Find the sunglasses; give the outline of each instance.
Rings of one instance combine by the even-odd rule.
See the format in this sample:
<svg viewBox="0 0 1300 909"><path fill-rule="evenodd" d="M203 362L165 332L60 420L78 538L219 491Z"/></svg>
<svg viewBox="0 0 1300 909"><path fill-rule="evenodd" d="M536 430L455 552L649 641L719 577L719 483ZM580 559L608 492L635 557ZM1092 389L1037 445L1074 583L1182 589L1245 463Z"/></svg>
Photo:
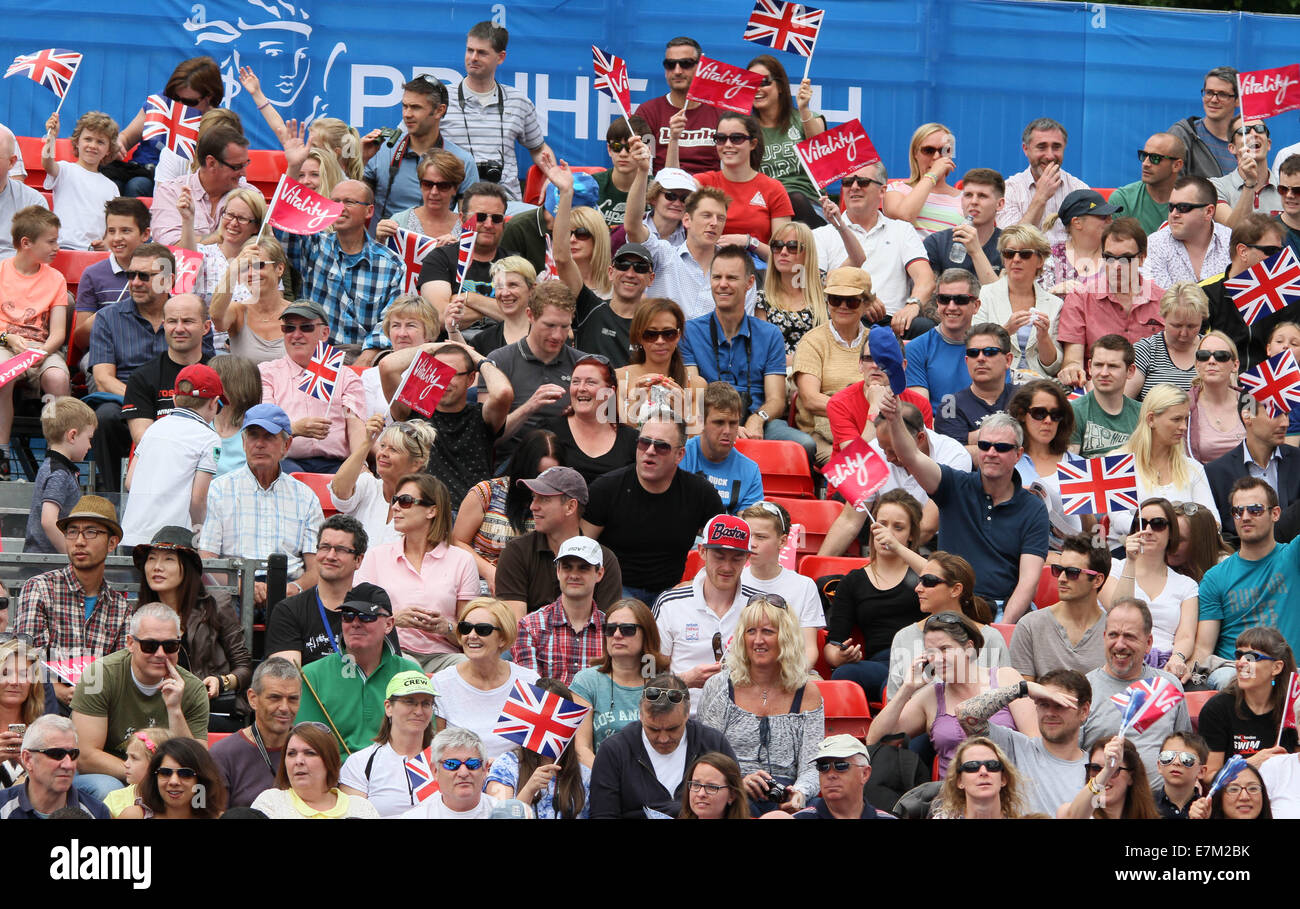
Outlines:
<svg viewBox="0 0 1300 909"><path fill-rule="evenodd" d="M291 735L300 728L305 726L316 729L318 731L328 734L332 736L333 732L326 723L319 721L303 721L294 725L291 730Z"/></svg>
<svg viewBox="0 0 1300 909"><path fill-rule="evenodd" d="M613 637L616 632L620 634L624 637L630 637L635 635L640 629L640 625L633 623L607 623L603 625L603 635L606 637Z"/></svg>
<svg viewBox="0 0 1300 909"><path fill-rule="evenodd" d="M306 334L316 330L320 326L325 323L313 322L307 323L299 322L297 323L281 323L281 329L283 334L288 335L296 333L301 333Z"/></svg>
<svg viewBox="0 0 1300 909"><path fill-rule="evenodd" d="M1231 506L1231 512L1234 517L1239 518L1246 514L1256 517L1261 516L1266 510L1266 506L1262 504L1251 504L1242 506Z"/></svg>
<svg viewBox="0 0 1300 909"><path fill-rule="evenodd" d="M615 270L622 272L631 270L638 274L648 274L653 270L653 266L641 259L629 259L625 258L616 260L612 263Z"/></svg>
<svg viewBox="0 0 1300 909"><path fill-rule="evenodd" d="M365 614L357 612L353 610L343 610L341 613L341 621L346 624L359 621L364 624L371 624L379 620L379 615L375 614Z"/></svg>
<svg viewBox="0 0 1300 909"><path fill-rule="evenodd" d="M1189 517L1193 516L1201 510L1202 506L1197 503L1191 502L1172 502L1171 504L1175 511Z"/></svg>
<svg viewBox="0 0 1300 909"><path fill-rule="evenodd" d="M1049 569L1051 574L1054 578L1058 578L1064 575L1068 580L1073 581L1078 580L1080 576L1085 574L1089 576L1101 576L1100 572L1090 569L1075 567L1067 567L1057 564L1052 564Z"/></svg>
<svg viewBox="0 0 1300 909"><path fill-rule="evenodd" d="M690 197L690 192L685 190L663 190L661 193L662 197L670 201L683 203Z"/></svg>
<svg viewBox="0 0 1300 909"><path fill-rule="evenodd" d="M1261 123L1254 123L1256 124L1244 125L1233 131L1234 135L1244 136L1248 135L1252 131L1265 136L1270 135L1267 126Z"/></svg>
<svg viewBox="0 0 1300 909"><path fill-rule="evenodd" d="M128 281L137 280L148 282L158 275L162 273L161 271L156 272L129 270L125 270L121 273L126 277Z"/></svg>
<svg viewBox="0 0 1300 909"><path fill-rule="evenodd" d="M1149 528L1158 532L1162 532L1168 529L1170 524L1167 518L1163 517L1156 517L1152 518L1139 518L1139 530L1145 530Z"/></svg>
<svg viewBox="0 0 1300 909"><path fill-rule="evenodd" d="M35 648L36 642L34 637L25 633L3 632L0 635L0 644L6 643L10 641L18 641L21 645ZM3 608L7 608L8 605L6 601Z"/></svg>
<svg viewBox="0 0 1300 909"><path fill-rule="evenodd" d="M1136 254L1118 253L1110 253L1104 252L1102 256L1104 260L1116 262L1129 262L1139 257Z"/></svg>
<svg viewBox="0 0 1300 909"><path fill-rule="evenodd" d="M918 149L920 154L930 156L935 156L943 154L947 150L943 147L923 146Z"/></svg>
<svg viewBox="0 0 1300 909"><path fill-rule="evenodd" d="M1098 763L1089 762L1084 765L1087 778L1090 779L1102 771L1102 765ZM1129 772L1130 768L1126 766L1120 766L1117 770Z"/></svg>
<svg viewBox="0 0 1300 909"><path fill-rule="evenodd" d="M198 776L197 771L191 768L175 768L159 767L155 772L156 776L163 779L169 779L174 775L183 780L195 780Z"/></svg>
<svg viewBox="0 0 1300 909"><path fill-rule="evenodd" d="M685 69L694 69L699 62L699 58L686 58L673 60L665 58L662 62L664 70Z"/></svg>
<svg viewBox="0 0 1300 909"><path fill-rule="evenodd" d="M774 252L785 250L791 252L803 252L804 248L803 244L795 240L789 240L787 241L772 241L769 245L771 250Z"/></svg>
<svg viewBox="0 0 1300 909"><path fill-rule="evenodd" d="M626 150L630 151L632 147L629 140L619 139L607 140L607 145L610 151L614 153L620 153ZM640 137L644 144L649 145L653 140L653 136L646 135Z"/></svg>
<svg viewBox="0 0 1300 909"><path fill-rule="evenodd" d="M814 762L816 768L819 773L826 773L833 769L837 772L842 773L847 772L852 765L852 762L846 759L819 759Z"/></svg>
<svg viewBox="0 0 1300 909"><path fill-rule="evenodd" d="M666 454L672 450L674 446L670 442L641 436L637 440L637 447L640 452L648 452L652 447L656 454Z"/></svg>
<svg viewBox="0 0 1300 909"><path fill-rule="evenodd" d="M483 766L484 762L481 758L470 758L468 759L444 759L440 762L440 766L444 769L453 772L458 770L463 765L472 771L480 770Z"/></svg>
<svg viewBox="0 0 1300 909"><path fill-rule="evenodd" d="M728 787L692 780L687 783L689 790L696 793L703 791L710 796L716 795Z"/></svg>
<svg viewBox="0 0 1300 909"><path fill-rule="evenodd" d="M1300 195L1300 185L1289 186L1287 185L1278 185L1277 190L1280 195L1288 197L1295 195Z"/></svg>
<svg viewBox="0 0 1300 909"><path fill-rule="evenodd" d="M769 86L773 84L773 79L769 76L763 76L759 83L759 87L765 87Z"/></svg>
<svg viewBox="0 0 1300 909"><path fill-rule="evenodd" d="M1038 254L1035 250L1027 249L1012 249L1008 248L1001 252L1001 258L1005 261L1009 261L1017 258L1026 261Z"/></svg>
<svg viewBox="0 0 1300 909"><path fill-rule="evenodd" d="M1225 350L1215 350L1211 351L1202 349L1195 352L1195 357L1198 362L1208 362L1212 357L1216 362L1225 363L1231 360L1232 356L1230 352Z"/></svg>
<svg viewBox="0 0 1300 909"><path fill-rule="evenodd" d="M790 528L787 522L787 517L776 503L764 500L760 500L754 504L765 511L776 519L779 529L782 534L788 533Z"/></svg>
<svg viewBox="0 0 1300 909"><path fill-rule="evenodd" d="M686 696L686 692L678 689L666 689L655 687L646 687L643 691L643 698L647 701L656 702L662 698L673 704L678 704L682 703Z"/></svg>
<svg viewBox="0 0 1300 909"><path fill-rule="evenodd" d="M494 224L501 224L505 218L504 214L498 213L492 213L478 212L473 215L475 221L479 224L481 224L489 220Z"/></svg>
<svg viewBox="0 0 1300 909"><path fill-rule="evenodd" d="M758 604L766 604L784 610L788 609L788 603L782 596L772 593L758 593L751 596L746 602L746 606L752 606Z"/></svg>
<svg viewBox="0 0 1300 909"><path fill-rule="evenodd" d="M658 340L669 341L674 341L678 339L680 335L680 330L676 328L655 330L653 329L647 329L643 331L641 337L643 341L654 341Z"/></svg>
<svg viewBox="0 0 1300 909"><path fill-rule="evenodd" d="M423 179L420 180L421 189L426 191L436 189L442 192L447 192L456 188L457 184L451 181L438 181Z"/></svg>
<svg viewBox="0 0 1300 909"><path fill-rule="evenodd" d="M919 579L919 583L927 589L932 589L938 586L949 584L945 579L937 575L930 573L922 575Z"/></svg>
<svg viewBox="0 0 1300 909"><path fill-rule="evenodd" d="M66 748L52 747L54 748L36 749L29 749L32 753L36 753L44 755L55 761L61 761L68 756L75 761L81 752L79 748Z"/></svg>
<svg viewBox="0 0 1300 909"><path fill-rule="evenodd" d="M421 498L417 498L409 494L400 494L394 496L391 500L392 505L402 509L406 509L411 507L416 504L427 507L433 507L435 503Z"/></svg>
<svg viewBox="0 0 1300 909"><path fill-rule="evenodd" d="M1209 203L1175 202L1169 202L1169 208L1171 212L1175 211L1179 213L1186 214L1201 208L1209 207Z"/></svg>
<svg viewBox="0 0 1300 909"><path fill-rule="evenodd" d="M1281 251L1284 247L1277 245L1245 244L1250 248L1262 252L1266 258L1275 255Z"/></svg>
<svg viewBox="0 0 1300 909"><path fill-rule="evenodd" d="M196 107L204 100L200 97L191 97L177 96L174 98L183 104L190 107Z"/></svg>
<svg viewBox="0 0 1300 909"><path fill-rule="evenodd" d="M1154 165L1158 165L1167 160L1183 160L1179 157L1165 154L1150 153L1144 150L1138 150L1137 154L1140 161L1144 162L1148 161Z"/></svg>
<svg viewBox="0 0 1300 909"><path fill-rule="evenodd" d="M1003 765L1001 761L996 759L972 760L965 761L960 764L959 769L962 773L977 773L982 767L992 773L1000 773L1003 769Z"/></svg>
<svg viewBox="0 0 1300 909"><path fill-rule="evenodd" d="M571 229L571 237L584 240L593 238L592 232L584 228L579 227Z"/></svg>
<svg viewBox="0 0 1300 909"><path fill-rule="evenodd" d="M883 186L884 182L870 178L852 175L842 178L841 183L843 188L851 188L858 186L865 188L869 185Z"/></svg>
<svg viewBox="0 0 1300 909"><path fill-rule="evenodd" d="M968 294L947 294L939 293L935 295L939 306L952 305L964 306L972 303L976 300L975 296Z"/></svg>
<svg viewBox="0 0 1300 909"><path fill-rule="evenodd" d="M713 138L715 145L722 146L730 143L734 145L742 145L752 140L748 133L734 133L726 134L715 132Z"/></svg>
<svg viewBox="0 0 1300 909"><path fill-rule="evenodd" d="M181 639L158 640L154 639L135 639L142 652L146 654L155 654L161 646L166 654L174 654L178 652L182 643Z"/></svg>
<svg viewBox="0 0 1300 909"><path fill-rule="evenodd" d="M491 635L495 631L501 630L499 627L489 623L473 623L463 620L457 623L457 631L460 636L466 636L472 632L481 638L485 638Z"/></svg>
<svg viewBox="0 0 1300 909"><path fill-rule="evenodd" d="M1018 447L1013 443L1005 442L992 442L985 440L977 440L976 445L980 451L986 452L991 449L1001 454L1009 453Z"/></svg>
<svg viewBox="0 0 1300 909"><path fill-rule="evenodd" d="M1041 422L1046 421L1059 422L1064 419L1065 414L1064 410L1057 408L1050 409L1045 407L1037 406L1028 408L1026 412L1031 419Z"/></svg>
<svg viewBox="0 0 1300 909"><path fill-rule="evenodd" d="M1258 651L1250 650L1236 650L1234 654L1234 660L1252 663L1263 661L1279 661L1278 659Z"/></svg>
<svg viewBox="0 0 1300 909"><path fill-rule="evenodd" d="M966 358L975 359L982 355L988 358L994 358L1008 353L1001 348L996 346L977 347L966 348Z"/></svg>
<svg viewBox="0 0 1300 909"><path fill-rule="evenodd" d="M861 307L863 300L859 297L846 297L831 295L826 295L827 305L832 308L840 308L855 311Z"/></svg>
<svg viewBox="0 0 1300 909"><path fill-rule="evenodd" d="M1178 752L1171 750L1165 750L1158 753L1158 762L1162 765L1167 765L1172 764L1176 759L1183 766L1187 768L1193 767L1200 761L1196 754L1184 751Z"/></svg>

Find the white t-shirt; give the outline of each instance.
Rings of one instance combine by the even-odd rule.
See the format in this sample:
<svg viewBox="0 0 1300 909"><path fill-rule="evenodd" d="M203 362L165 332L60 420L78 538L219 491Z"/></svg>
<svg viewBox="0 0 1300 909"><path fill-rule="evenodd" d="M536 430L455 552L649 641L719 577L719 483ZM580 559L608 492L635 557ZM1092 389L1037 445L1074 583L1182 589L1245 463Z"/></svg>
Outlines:
<svg viewBox="0 0 1300 909"><path fill-rule="evenodd" d="M775 579L767 580L759 580L754 576L751 568L747 565L742 572L741 579L742 586L781 596L794 611L801 628L825 628L826 623L821 601L815 582L809 578L783 567Z"/></svg>
<svg viewBox="0 0 1300 909"><path fill-rule="evenodd" d="M1198 596L1200 586L1193 579L1167 568L1165 585L1158 596L1153 597L1134 581L1134 596L1147 602L1152 615L1153 625L1153 648L1172 651L1174 639L1181 616L1181 605L1184 600ZM1126 558L1112 561L1111 576L1120 578L1126 565Z"/></svg>
<svg viewBox="0 0 1300 909"><path fill-rule="evenodd" d="M339 784L364 793L364 797L373 805L382 817L392 817L402 814L417 804L406 774L404 757L396 753L390 744L373 744L349 756L341 768ZM366 766L374 755L368 779L366 775Z"/></svg>
<svg viewBox="0 0 1300 909"><path fill-rule="evenodd" d="M1293 819L1300 818L1300 755L1294 754L1272 756L1260 766L1259 772L1268 790L1270 808L1274 819Z"/></svg>
<svg viewBox="0 0 1300 909"><path fill-rule="evenodd" d="M222 442L216 431L193 412L177 409L154 422L145 432L136 448L132 484L122 518L123 546L149 542L156 531L167 526L194 527L190 512L191 491L197 471L215 475Z"/></svg>
<svg viewBox="0 0 1300 909"><path fill-rule="evenodd" d="M330 489L331 502L339 512L353 517L360 521L366 531L370 549L403 539L389 520L390 504L383 497L382 480L364 469L357 479L352 496L348 499L341 499Z"/></svg>
<svg viewBox="0 0 1300 909"><path fill-rule="evenodd" d="M656 751L643 731L641 733L643 745L649 758L657 779L670 793L676 792L682 781L684 775L687 755L687 736L683 735L676 748L672 753L665 755Z"/></svg>
<svg viewBox="0 0 1300 909"><path fill-rule="evenodd" d="M53 191L53 211L60 218L59 245L62 249L90 250L92 242L103 237L105 230L105 204L119 195L118 186L100 173L87 171L75 162L59 162L57 175L46 174L44 188Z"/></svg>
<svg viewBox="0 0 1300 909"><path fill-rule="evenodd" d="M510 675L506 682L497 688L485 691L470 686L461 676L457 666L451 666L435 674L431 679L436 692L435 714L445 720L447 725L470 729L481 737L487 760L493 760L518 745L492 732L501 714L501 710L516 680L520 679L535 685L540 675L534 670L509 661ZM433 801L432 796L422 805Z"/></svg>
<svg viewBox="0 0 1300 909"><path fill-rule="evenodd" d="M423 802L400 815L401 818L424 819L490 819L498 800L481 793L478 804L471 810L463 812L450 810L443 804L441 793L435 793Z"/></svg>
<svg viewBox="0 0 1300 909"><path fill-rule="evenodd" d="M885 306L888 314L892 316L902 307L909 293L909 277L906 271L907 264L918 260L925 263L928 271L928 258L921 240L912 224L889 218L881 213L870 231L851 221L851 228L866 256L861 268L872 276L872 291ZM827 270L850 264L843 239L834 225L825 225L813 231L820 267Z"/></svg>

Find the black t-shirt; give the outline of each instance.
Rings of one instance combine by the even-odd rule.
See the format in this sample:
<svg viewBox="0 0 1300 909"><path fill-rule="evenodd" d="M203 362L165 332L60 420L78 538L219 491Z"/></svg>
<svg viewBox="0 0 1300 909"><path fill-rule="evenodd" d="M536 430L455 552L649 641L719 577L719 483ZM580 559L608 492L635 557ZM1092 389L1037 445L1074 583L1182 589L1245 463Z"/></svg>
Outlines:
<svg viewBox="0 0 1300 909"><path fill-rule="evenodd" d="M169 351L165 351L156 358L143 364L132 373L126 382L126 389L123 396L122 419L148 419L155 420L172 412L176 378L184 366L175 362L169 355ZM211 359L205 353L199 362L206 364Z"/></svg>
<svg viewBox="0 0 1300 909"><path fill-rule="evenodd" d="M419 290L431 281L440 280L451 284L453 295L460 288L456 278L459 245L453 244L436 248L422 261L418 285ZM513 254L499 247L491 262L475 260L471 261L466 273L464 288L465 292L475 292L487 297L494 297L494 290L490 276L491 263Z"/></svg>
<svg viewBox="0 0 1300 909"><path fill-rule="evenodd" d="M273 654L282 651L299 651L302 655L302 665L305 666L334 652L320 616L316 588L312 587L298 594L287 597L273 608L267 632L267 654ZM370 583L362 583L353 588L346 599L358 599L376 602L389 602L386 591ZM342 650L342 622L340 613L325 609L335 641ZM387 637L394 652L401 653L395 628Z"/></svg>
<svg viewBox="0 0 1300 909"><path fill-rule="evenodd" d="M556 434L559 448L565 453L561 460L564 465L578 471L589 486L600 476L633 463L635 459L638 431L628 425L617 425L614 444L609 451L596 458L590 457L578 447L569 425L568 418L559 415L546 428Z"/></svg>
<svg viewBox="0 0 1300 909"><path fill-rule="evenodd" d="M923 242L930 265L936 276L949 269L956 268L974 273L974 267L969 252L962 245L962 251L966 256L959 262L954 262L951 257L953 245L952 227L930 234ZM1001 229L995 227L990 239L981 247L995 272L999 271L1002 266L998 245Z"/></svg>
<svg viewBox="0 0 1300 909"><path fill-rule="evenodd" d="M900 584L889 590L880 590L871 581L862 567L848 573L837 586L828 619L828 640L845 642L857 628L864 642L863 653L865 659L891 647L894 635L908 625L922 620L926 616L921 612L915 589L919 579L915 572L909 569Z"/></svg>
<svg viewBox="0 0 1300 909"><path fill-rule="evenodd" d="M575 328L575 342L578 349L591 353L601 354L608 358L616 369L628 364L630 357L630 328L632 319L619 316L613 311L608 302L600 302Z"/></svg>
<svg viewBox="0 0 1300 909"><path fill-rule="evenodd" d="M686 557L706 522L725 511L717 492L708 481L696 475L677 470L669 489L659 494L650 494L641 486L633 464L602 476L591 485L584 519L601 528L600 542L610 547L619 558L625 586L662 591L679 583L684 572Z"/></svg>
<svg viewBox="0 0 1300 909"><path fill-rule="evenodd" d="M1259 751L1272 747L1277 742L1278 726L1271 714L1254 714L1243 702L1241 712L1245 717L1239 716L1235 706L1235 695L1231 692L1221 692L1205 703L1199 716L1199 732L1205 739L1211 752L1223 752L1226 760L1235 755L1249 757ZM1282 737L1283 747L1295 748L1295 733L1289 729Z"/></svg>
<svg viewBox="0 0 1300 909"><path fill-rule="evenodd" d="M487 356L496 350L506 345L503 322L490 321L488 325L476 334L469 342L472 347L483 356Z"/></svg>
<svg viewBox="0 0 1300 909"><path fill-rule="evenodd" d="M430 454L427 471L444 482L448 488L453 509L458 509L465 496L474 485L492 476L492 458L493 446L497 433L483 421L483 404L473 403L454 413L437 411L427 420L438 432Z"/></svg>

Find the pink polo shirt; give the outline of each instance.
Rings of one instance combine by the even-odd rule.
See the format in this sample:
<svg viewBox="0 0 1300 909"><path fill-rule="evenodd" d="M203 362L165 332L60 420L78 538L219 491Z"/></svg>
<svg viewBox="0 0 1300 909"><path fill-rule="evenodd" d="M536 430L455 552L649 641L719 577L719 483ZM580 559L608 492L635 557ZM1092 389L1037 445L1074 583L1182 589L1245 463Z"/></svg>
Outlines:
<svg viewBox="0 0 1300 909"><path fill-rule="evenodd" d="M408 561L404 553L404 541L400 541L368 549L354 583L368 582L384 588L392 601L395 615L413 606L430 609L451 621L456 622L458 601L469 600L479 596L479 575L473 558L466 550L443 543L426 553L419 571ZM420 654L460 652L460 648L440 635L433 635L411 628L398 628L399 643L404 651Z"/></svg>
<svg viewBox="0 0 1300 909"><path fill-rule="evenodd" d="M1164 323L1159 311L1159 302L1165 290L1143 277L1140 295L1127 313L1116 298L1109 293L1105 272L1087 278L1082 287L1067 294L1060 313L1057 339L1061 344L1074 343L1083 344L1086 352L1097 339L1105 335L1114 333L1123 335L1133 344L1163 329Z"/></svg>
<svg viewBox="0 0 1300 909"><path fill-rule="evenodd" d="M330 428L325 439L294 438L287 454L289 458L324 457L344 459L349 455L346 418L348 411L362 420L366 419L365 393L361 377L347 366L340 370L333 398L328 402L317 399L298 389L297 385L306 371L286 356L259 364L263 390L263 403L275 404L284 410L291 422L307 417L323 417L330 420Z"/></svg>

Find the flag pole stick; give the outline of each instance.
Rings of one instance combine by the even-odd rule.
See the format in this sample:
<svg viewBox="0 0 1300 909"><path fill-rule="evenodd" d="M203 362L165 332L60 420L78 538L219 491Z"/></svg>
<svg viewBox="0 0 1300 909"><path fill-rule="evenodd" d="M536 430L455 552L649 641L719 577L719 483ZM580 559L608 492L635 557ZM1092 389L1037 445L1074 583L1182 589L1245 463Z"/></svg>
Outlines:
<svg viewBox="0 0 1300 909"><path fill-rule="evenodd" d="M262 225L259 231L255 245L259 244L263 238L270 223L275 205L278 201L287 174L282 174L279 180L271 201L264 216Z"/></svg>
<svg viewBox="0 0 1300 909"><path fill-rule="evenodd" d="M805 173L814 187L818 189L819 198L825 194L824 187L821 186L811 170L801 151L796 146L796 155ZM833 224L836 228L840 227L842 222L837 218Z"/></svg>
<svg viewBox="0 0 1300 909"><path fill-rule="evenodd" d="M812 47L810 53L806 60L805 67L803 74L802 79L808 79L809 75L812 56L815 52L816 44L820 34L820 25L814 39ZM822 24L824 27L824 17Z"/></svg>
<svg viewBox="0 0 1300 909"><path fill-rule="evenodd" d="M61 96L55 112L56 116L60 112L64 102L71 88L72 83L75 79L76 73L79 69L80 65L80 60L69 78L68 84L64 91L63 95Z"/></svg>

